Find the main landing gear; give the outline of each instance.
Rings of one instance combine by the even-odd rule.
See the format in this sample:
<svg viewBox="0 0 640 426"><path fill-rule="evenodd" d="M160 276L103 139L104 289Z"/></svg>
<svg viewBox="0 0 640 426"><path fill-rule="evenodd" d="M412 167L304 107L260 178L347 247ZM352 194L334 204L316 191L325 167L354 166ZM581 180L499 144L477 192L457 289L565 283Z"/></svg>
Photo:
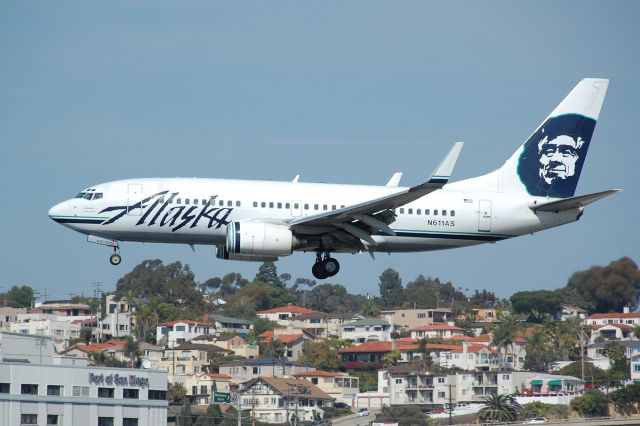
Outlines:
<svg viewBox="0 0 640 426"><path fill-rule="evenodd" d="M335 259L330 257L330 255L328 252L324 253L324 259L320 252L316 252L316 261L312 268L312 273L315 278L320 279L325 279L331 277L335 275L339 272L340 268L339 262Z"/></svg>

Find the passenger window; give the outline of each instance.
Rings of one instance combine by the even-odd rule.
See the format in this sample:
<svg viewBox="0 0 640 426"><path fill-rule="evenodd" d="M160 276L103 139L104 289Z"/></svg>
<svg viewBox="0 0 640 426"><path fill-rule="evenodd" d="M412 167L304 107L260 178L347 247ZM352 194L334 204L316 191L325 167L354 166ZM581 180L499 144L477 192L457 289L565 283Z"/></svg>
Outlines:
<svg viewBox="0 0 640 426"><path fill-rule="evenodd" d="M408 209L408 214L413 214L413 209L411 208Z"/></svg>
<svg viewBox="0 0 640 426"><path fill-rule="evenodd" d="M219 206L224 206L224 201L223 200L219 200Z"/></svg>
<svg viewBox="0 0 640 426"><path fill-rule="evenodd" d="M332 205L332 210L336 210L337 206L336 205Z"/></svg>
<svg viewBox="0 0 640 426"><path fill-rule="evenodd" d="M453 210L450 211L450 216L455 216L455 211Z"/></svg>
<svg viewBox="0 0 640 426"><path fill-rule="evenodd" d="M341 205L341 208L345 208L345 205Z"/></svg>
<svg viewBox="0 0 640 426"><path fill-rule="evenodd" d="M266 202L261 202L261 206L262 208L266 208Z"/></svg>
<svg viewBox="0 0 640 426"><path fill-rule="evenodd" d="M425 209L425 215L429 215L430 214L430 210L429 209Z"/></svg>
<svg viewBox="0 0 640 426"><path fill-rule="evenodd" d="M253 201L255 202L253 202L253 207L258 207L258 202Z"/></svg>
<svg viewBox="0 0 640 426"><path fill-rule="evenodd" d="M434 209L433 213L436 217L438 214L438 210L436 209Z"/></svg>
<svg viewBox="0 0 640 426"><path fill-rule="evenodd" d="M188 205L190 204L190 200L188 199L189 198L185 199L185 204Z"/></svg>
<svg viewBox="0 0 640 426"><path fill-rule="evenodd" d="M230 207L234 206L233 205L233 201L229 200L227 202L227 206Z"/></svg>
<svg viewBox="0 0 640 426"><path fill-rule="evenodd" d="M280 202L277 203L277 208L280 209L282 208L282 203Z"/></svg>
<svg viewBox="0 0 640 426"><path fill-rule="evenodd" d="M404 214L404 208L400 208L400 214Z"/></svg>
<svg viewBox="0 0 640 426"><path fill-rule="evenodd" d="M269 202L269 208L274 208L274 203L273 202Z"/></svg>
<svg viewBox="0 0 640 426"><path fill-rule="evenodd" d="M181 198L177 198L176 201L177 204L181 204Z"/></svg>
<svg viewBox="0 0 640 426"><path fill-rule="evenodd" d="M159 203L163 204L165 202L164 197L162 197L159 199Z"/></svg>
<svg viewBox="0 0 640 426"><path fill-rule="evenodd" d="M289 209L290 207L290 203L286 203L285 206L286 209Z"/></svg>
<svg viewBox="0 0 640 426"><path fill-rule="evenodd" d="M309 204L304 204L304 209L307 210L309 209Z"/></svg>
<svg viewBox="0 0 640 426"><path fill-rule="evenodd" d="M416 212L417 215L421 215L421 209L417 209Z"/></svg>
<svg viewBox="0 0 640 426"><path fill-rule="evenodd" d="M447 215L447 211L446 210L442 210L442 216L446 216Z"/></svg>
<svg viewBox="0 0 640 426"><path fill-rule="evenodd" d="M319 205L318 204L314 204L314 210L318 210L319 209Z"/></svg>
<svg viewBox="0 0 640 426"><path fill-rule="evenodd" d="M205 206L207 203L206 199L202 199L201 201L201 205Z"/></svg>
<svg viewBox="0 0 640 426"><path fill-rule="evenodd" d="M237 206L235 207L240 207L241 206L241 202L240 201L236 201L235 205Z"/></svg>
<svg viewBox="0 0 640 426"><path fill-rule="evenodd" d="M325 212L328 208L328 205L324 204L326 205L323 205L323 210L325 210Z"/></svg>

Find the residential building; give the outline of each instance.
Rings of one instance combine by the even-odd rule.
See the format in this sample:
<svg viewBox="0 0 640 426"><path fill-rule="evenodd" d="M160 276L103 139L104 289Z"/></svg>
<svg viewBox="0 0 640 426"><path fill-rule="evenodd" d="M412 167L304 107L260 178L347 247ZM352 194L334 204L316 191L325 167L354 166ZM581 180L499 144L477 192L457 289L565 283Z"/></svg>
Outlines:
<svg viewBox="0 0 640 426"><path fill-rule="evenodd" d="M630 380L634 383L640 383L640 351L634 350L632 355L630 359Z"/></svg>
<svg viewBox="0 0 640 426"><path fill-rule="evenodd" d="M499 365L499 358L496 350L480 344L470 344L464 342L451 351L440 353L440 357L438 364L446 368L458 368L467 371L495 371L504 367Z"/></svg>
<svg viewBox="0 0 640 426"><path fill-rule="evenodd" d="M116 351L120 350L121 351L127 341L125 340L109 340L111 341L97 343L83 344L75 344L59 352L60 354L71 357L90 360L92 355L98 352L104 352L109 356L115 358Z"/></svg>
<svg viewBox="0 0 640 426"><path fill-rule="evenodd" d="M86 360L77 359L68 357L63 354L57 354L54 344L53 338L45 336L38 336L6 332L0 332L0 361L7 362L18 362L34 364L77 365L83 366L87 364Z"/></svg>
<svg viewBox="0 0 640 426"><path fill-rule="evenodd" d="M640 336L635 335L634 331L637 326L619 323L614 324L598 325L592 325L591 328L590 342L592 343L597 341L608 340L637 340Z"/></svg>
<svg viewBox="0 0 640 426"><path fill-rule="evenodd" d="M240 383L263 376L272 377L293 377L294 374L306 372L315 371L315 368L309 365L281 359L269 358L260 358L256 359L247 359L227 362L219 366L219 373L231 376L233 382Z"/></svg>
<svg viewBox="0 0 640 426"><path fill-rule="evenodd" d="M247 320L228 317L220 315L211 315L210 318L215 326L215 330L219 333L223 333L238 334L244 336L248 333L253 329L253 323Z"/></svg>
<svg viewBox="0 0 640 426"><path fill-rule="evenodd" d="M572 393L576 394L582 392L584 388L584 382L580 379L576 377L532 372L512 372L514 386L515 390L524 395L538 395L562 393Z"/></svg>
<svg viewBox="0 0 640 426"><path fill-rule="evenodd" d="M506 316L510 314L509 312L501 309L495 308L473 308L472 311L473 319L475 322L494 323L499 322Z"/></svg>
<svg viewBox="0 0 640 426"><path fill-rule="evenodd" d="M418 342L414 339L400 339L396 341L382 342L366 342L353 346L342 349L338 351L342 358L345 368L350 369L358 368L362 364L373 364L371 368L377 368L382 367L384 357L389 353L396 350L400 352L400 363L406 363L411 361L416 357L420 356ZM428 344L424 347L427 353L436 363L440 359L441 353L447 353L462 346L458 344L454 345L440 344Z"/></svg>
<svg viewBox="0 0 640 426"><path fill-rule="evenodd" d="M99 324L102 334L116 338L128 336L132 334L132 328L133 314L132 307L128 302L126 298L122 298L117 301L115 295L111 294L106 296L105 303L105 314L104 318L100 319Z"/></svg>
<svg viewBox="0 0 640 426"><path fill-rule="evenodd" d="M302 354L303 350L303 346L306 341L314 341L317 337L304 330L299 330L299 332L295 332L290 328L281 328L263 332L260 336L263 342L270 342L276 339L284 345L284 352L283 356L289 361L297 361Z"/></svg>
<svg viewBox="0 0 640 426"><path fill-rule="evenodd" d="M341 338L355 343L359 343L377 341L391 341L390 324L385 320L365 318L354 322L346 323L342 325L342 333Z"/></svg>
<svg viewBox="0 0 640 426"><path fill-rule="evenodd" d="M322 313L318 311L289 304L289 305L261 311L256 312L258 317L270 320L284 326L287 326L290 319L296 316L304 314L317 313Z"/></svg>
<svg viewBox="0 0 640 426"><path fill-rule="evenodd" d="M239 335L205 335L196 337L192 341L192 343L203 344L210 344L229 351L233 352L233 354L247 358L255 358L259 356L259 345L252 343L247 343L243 337Z"/></svg>
<svg viewBox="0 0 640 426"><path fill-rule="evenodd" d="M171 348L190 341L196 337L203 335L210 335L214 327L209 323L205 322L200 322L189 320L178 320L174 321L156 324L156 344L160 346L165 346Z"/></svg>
<svg viewBox="0 0 640 426"><path fill-rule="evenodd" d="M216 402L230 402L230 382L231 376L225 374L211 373L201 373L190 376L173 376L173 383L181 383L187 391L187 396L192 404L203 405L207 405ZM216 396L221 400L215 401Z"/></svg>
<svg viewBox="0 0 640 426"><path fill-rule="evenodd" d="M563 305L560 310L556 316L556 318L565 321L571 318L578 318L584 320L587 315L587 311L579 307L574 306L570 305Z"/></svg>
<svg viewBox="0 0 640 426"><path fill-rule="evenodd" d="M243 388L239 390L241 401L241 409L250 410L253 418L260 422L281 424L288 422L311 422L322 418L324 414L324 408L333 406L333 398L310 382L305 380L290 378L258 377L245 384Z"/></svg>
<svg viewBox="0 0 640 426"><path fill-rule="evenodd" d="M47 336L52 338L53 342L57 349L62 349L68 346L70 340L75 339L80 337L81 325L66 321L55 319L60 317L50 314L37 314L37 315L49 318L33 319L22 322L11 323L9 331L21 334L43 336ZM20 317L23 315L17 315Z"/></svg>
<svg viewBox="0 0 640 426"><path fill-rule="evenodd" d="M411 329L411 338L417 339L428 338L445 338L443 339L451 338L455 336L463 336L466 331L462 328L447 324L435 324L433 325L429 325L421 326Z"/></svg>
<svg viewBox="0 0 640 426"><path fill-rule="evenodd" d="M59 320L67 319L69 321L77 319L86 319L95 315L93 314L90 309L89 305L82 303L74 303L67 301L46 301L30 309L30 314L46 314L53 315L57 317L64 317Z"/></svg>
<svg viewBox="0 0 640 426"><path fill-rule="evenodd" d="M611 366L609 358L605 354L605 347L608 342L604 341L591 343L586 345L586 349L587 359L599 367L606 370ZM625 355L629 360L634 356L636 352L640 350L640 340L624 340L615 342L625 348Z"/></svg>
<svg viewBox="0 0 640 426"><path fill-rule="evenodd" d="M321 312L316 313L310 313L298 315L289 319L287 326L296 329L304 329L318 337L326 338L330 336L329 331L329 327L330 323L329 314Z"/></svg>
<svg viewBox="0 0 640 426"><path fill-rule="evenodd" d="M386 310L380 312L379 318L392 325L392 331L398 332L407 331L417 326L437 324L442 324L446 323L452 319L452 310L445 308L440 308L436 309L408 309Z"/></svg>
<svg viewBox="0 0 640 426"><path fill-rule="evenodd" d="M351 376L346 373L338 372L329 372L316 370L318 371L314 371L294 374L295 378L306 380L315 385L330 396L337 402L342 402L352 405L353 394L359 392L359 377Z"/></svg>
<svg viewBox="0 0 640 426"><path fill-rule="evenodd" d="M165 348L164 355L157 366L152 367L168 371L171 376L182 375L192 375L210 372L210 365L208 355L211 352L218 352L227 354L231 352L213 345L190 343L189 341L173 348Z"/></svg>
<svg viewBox="0 0 640 426"><path fill-rule="evenodd" d="M623 313L598 313L590 315L585 321L586 325L594 326L612 324L623 324L631 326L635 326L640 325L640 312L629 312L629 308L624 308Z"/></svg>
<svg viewBox="0 0 640 426"><path fill-rule="evenodd" d="M24 308L0 307L0 331L5 331L10 332L10 327L12 323L18 322L18 315L26 314L28 309Z"/></svg>

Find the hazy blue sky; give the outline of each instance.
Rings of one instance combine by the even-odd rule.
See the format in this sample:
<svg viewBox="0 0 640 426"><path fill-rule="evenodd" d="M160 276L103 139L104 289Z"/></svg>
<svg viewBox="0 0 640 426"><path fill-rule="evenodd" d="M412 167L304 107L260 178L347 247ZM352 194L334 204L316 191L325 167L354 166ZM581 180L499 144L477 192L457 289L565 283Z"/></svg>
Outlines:
<svg viewBox="0 0 640 426"><path fill-rule="evenodd" d="M639 2L562 2L290 1L162 1L90 2L0 1L0 165L2 244L0 251L0 287L26 283L59 299L71 292L91 294L91 282L102 281L105 290L114 290L116 280L145 258L189 263L200 281L236 270L252 278L259 264L215 260L214 248L160 245L123 243L123 264L115 268L108 263L109 249L85 242L85 237L56 224L47 217L49 207L96 183L123 178L185 176L289 180L300 172L302 180L342 183L384 184L394 171L404 171L403 184L415 184L427 176L454 141L466 141L453 178L457 180L488 172L501 164L582 77L604 77L612 79L577 192L581 194L620 187L624 192L589 207L579 223L495 244L441 252L387 256L341 255L342 272L332 279L357 292L377 292L378 275L387 267L397 268L405 283L419 274L435 276L470 290L488 288L505 297L518 290L562 287L572 272L628 255L638 261L639 136L634 129L640 118ZM277 262L280 271L309 278L313 255L297 254Z"/></svg>

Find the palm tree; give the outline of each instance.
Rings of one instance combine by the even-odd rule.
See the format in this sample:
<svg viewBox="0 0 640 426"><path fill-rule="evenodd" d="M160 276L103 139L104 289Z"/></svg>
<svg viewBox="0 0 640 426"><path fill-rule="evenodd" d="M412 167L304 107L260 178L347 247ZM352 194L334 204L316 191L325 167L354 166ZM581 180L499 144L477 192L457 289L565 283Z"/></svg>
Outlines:
<svg viewBox="0 0 640 426"><path fill-rule="evenodd" d="M131 364L131 368L134 368L134 365L137 364L142 354L139 345L131 336L127 336L127 341L124 347L124 353L127 358L129 358Z"/></svg>
<svg viewBox="0 0 640 426"><path fill-rule="evenodd" d="M491 394L484 397L483 408L480 409L479 414L480 421L486 422L488 421L492 424L495 422L511 422L517 419L518 415L513 405L514 398L512 394Z"/></svg>

